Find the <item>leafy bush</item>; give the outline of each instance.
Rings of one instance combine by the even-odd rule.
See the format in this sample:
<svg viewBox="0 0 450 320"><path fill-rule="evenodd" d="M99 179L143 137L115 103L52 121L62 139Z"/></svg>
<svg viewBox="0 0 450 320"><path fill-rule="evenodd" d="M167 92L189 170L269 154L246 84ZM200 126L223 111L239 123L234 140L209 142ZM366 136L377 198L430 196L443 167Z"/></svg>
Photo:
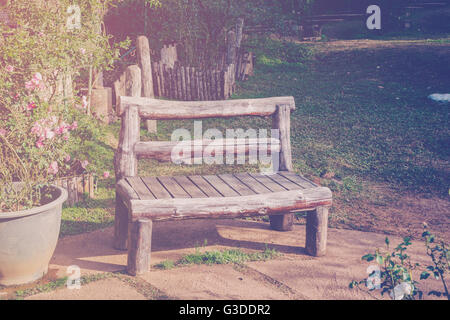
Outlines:
<svg viewBox="0 0 450 320"><path fill-rule="evenodd" d="M72 141L71 132L77 130L77 121L71 122L67 114L53 109L47 104L36 99L36 93L25 96L17 95L15 101L3 107L0 122L0 212L29 208L40 203L42 198L41 189L57 176L61 168L67 160L68 148ZM38 87L42 84L41 76L38 72L32 80ZM17 182L23 182L22 188L18 188Z"/></svg>
<svg viewBox="0 0 450 320"><path fill-rule="evenodd" d="M292 31L291 25L300 18L292 11L306 13L314 0L286 0L280 1L258 0L249 1L245 0L195 0L191 1L179 0L164 0L156 4L147 5L141 0L130 0L120 4L109 12L106 18L106 24L109 31L118 39L125 39L127 35L134 37L140 34L145 34L149 39L153 50L157 53L163 45L176 42L180 47L179 58L184 65L201 66L213 65L219 61L226 50L226 42L227 32L235 27L238 18L243 18L245 26L261 25L274 29L280 34L287 35Z"/></svg>
<svg viewBox="0 0 450 320"><path fill-rule="evenodd" d="M56 3L52 1L10 0L8 7L10 18L15 26L0 24L0 33L4 35L0 41L0 212L24 209L43 203L41 191L55 179L62 175L95 170L87 161L89 155L95 155L94 159L98 159L98 154L110 155L105 151L89 142L99 134L96 123L74 107L79 101L69 101L63 96L58 96L58 89L62 75L68 74L75 76L88 67L107 69L111 67L117 56L120 48L126 46L126 42L117 43L113 48L109 45L109 37L99 30L104 12L114 0L87 0L79 3L81 23L80 28L69 28L67 23L69 16L67 10L72 4L72 0L61 0ZM79 108L87 106L85 99Z"/></svg>
<svg viewBox="0 0 450 320"><path fill-rule="evenodd" d="M370 293L376 290L380 290L381 296L388 292L392 299L399 300L423 299L423 291L419 290L420 283L413 278L413 271L421 267L419 263L412 263L410 257L406 252L411 243L411 237L405 237L401 243L392 251L388 253L390 242L386 236L385 243L388 251L384 252L378 249L372 254L366 254L361 259L369 262L374 261L378 264L370 267L370 273L368 278L360 281L352 281L349 285L350 288L359 288L365 290L360 286L365 284L367 289ZM420 275L420 280L427 280L431 274L436 279L441 281L443 285L443 292L435 291L430 291L428 295L442 296L446 297L450 300L449 294L445 279L450 270L448 244L443 241L437 241L435 236L427 230L427 226L424 222L424 230L422 237L425 243L426 253L431 259L432 265L426 266L424 271Z"/></svg>

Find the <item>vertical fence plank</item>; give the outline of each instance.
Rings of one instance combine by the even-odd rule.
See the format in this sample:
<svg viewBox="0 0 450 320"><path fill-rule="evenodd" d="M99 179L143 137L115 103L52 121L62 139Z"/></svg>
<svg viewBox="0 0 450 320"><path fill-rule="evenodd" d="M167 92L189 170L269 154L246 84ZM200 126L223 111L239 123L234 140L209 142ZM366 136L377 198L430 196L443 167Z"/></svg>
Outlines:
<svg viewBox="0 0 450 320"><path fill-rule="evenodd" d="M170 93L168 97L171 99L175 99L176 88L175 87L175 80L174 75L173 68L168 67L167 69L169 76Z"/></svg>
<svg viewBox="0 0 450 320"><path fill-rule="evenodd" d="M209 80L209 74L208 70L205 70L204 73L204 84L205 88L206 98L207 101L211 100L210 93L209 83L208 78Z"/></svg>
<svg viewBox="0 0 450 320"><path fill-rule="evenodd" d="M185 69L186 83L186 100L191 101L193 100L191 96L191 90L190 67L186 67Z"/></svg>
<svg viewBox="0 0 450 320"><path fill-rule="evenodd" d="M161 62L159 62L158 65L158 71L160 76L160 80L161 88L160 96L163 97L166 95L165 90L165 80L163 66Z"/></svg>
<svg viewBox="0 0 450 320"><path fill-rule="evenodd" d="M177 98L178 100L182 100L183 99L182 90L182 83L181 72L181 68L179 64L177 62L175 69L176 69L177 83Z"/></svg>
<svg viewBox="0 0 450 320"><path fill-rule="evenodd" d="M193 67L191 67L189 68L190 78L190 83L191 89L190 87L191 93L191 98L193 101L197 100L197 96L196 93L197 93L195 85L196 83L195 76L195 72Z"/></svg>
<svg viewBox="0 0 450 320"><path fill-rule="evenodd" d="M182 100L185 101L187 100L186 80L186 71L184 66L180 66L181 82L181 86Z"/></svg>
<svg viewBox="0 0 450 320"><path fill-rule="evenodd" d="M224 100L226 99L225 96L225 90L226 92L225 83L225 74L226 74L225 70L221 70L220 72L221 90L221 94L220 98Z"/></svg>
<svg viewBox="0 0 450 320"><path fill-rule="evenodd" d="M200 70L198 70L197 79L198 77L198 89L200 100L202 101L206 100L204 98L203 84L203 80L202 71Z"/></svg>

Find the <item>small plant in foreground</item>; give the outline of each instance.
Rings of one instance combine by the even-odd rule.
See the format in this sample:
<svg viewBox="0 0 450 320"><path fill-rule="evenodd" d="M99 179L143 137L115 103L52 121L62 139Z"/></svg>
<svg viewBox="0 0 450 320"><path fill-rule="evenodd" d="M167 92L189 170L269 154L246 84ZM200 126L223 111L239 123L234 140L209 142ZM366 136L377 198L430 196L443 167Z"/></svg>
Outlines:
<svg viewBox="0 0 450 320"><path fill-rule="evenodd" d="M423 239L424 239L427 252L426 251L427 255L431 258L433 265L427 266L425 271L422 272L420 279L426 279L432 274L434 278L441 281L443 285L444 292L433 291L429 292L429 295L442 296L446 296L449 301L450 297L446 283L445 278L450 269L449 258L448 244L441 240L436 242L436 237L428 231L428 227L426 223L424 223L424 231L422 235Z"/></svg>
<svg viewBox="0 0 450 320"><path fill-rule="evenodd" d="M361 259L370 262L375 260L378 264L370 266L367 270L369 274L368 278L360 281L352 281L349 285L350 288L361 288L364 283L369 293L379 289L382 296L386 293L389 293L390 297L395 300L411 300L423 298L423 293L419 288L419 282L413 279L413 271L420 267L420 263L412 263L409 255L406 254L406 250L411 244L411 237L405 237L401 243L391 252L389 253L390 240L386 237L385 241L387 252L383 252L377 248L374 254L366 254ZM444 296L450 299L447 286L445 280L446 275L450 269L448 260L449 256L448 249L448 244L443 241L436 241L436 237L427 230L427 226L424 222L424 231L422 236L425 242L426 254L431 258L433 265L426 266L426 270L421 273L420 280L426 280L432 274L435 279L443 281L444 292L434 291L430 291L427 295Z"/></svg>
<svg viewBox="0 0 450 320"><path fill-rule="evenodd" d="M161 262L154 267L165 270L178 266L196 264L198 265L203 264L209 265L218 264L241 264L250 261L264 261L278 257L280 253L274 249L270 249L266 246L264 250L260 252L250 253L246 253L238 249L231 249L219 251L212 251L200 252L199 248L197 248L195 253L186 255L175 262L168 260Z"/></svg>

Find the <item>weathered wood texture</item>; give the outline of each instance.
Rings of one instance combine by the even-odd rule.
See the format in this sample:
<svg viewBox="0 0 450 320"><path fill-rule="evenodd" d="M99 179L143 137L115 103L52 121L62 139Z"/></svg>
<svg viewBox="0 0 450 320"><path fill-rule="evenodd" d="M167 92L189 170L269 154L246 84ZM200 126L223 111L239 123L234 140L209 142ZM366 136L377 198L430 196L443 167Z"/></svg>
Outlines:
<svg viewBox="0 0 450 320"><path fill-rule="evenodd" d="M137 107L129 107L122 115L121 127L119 135L119 145L115 157L115 167L116 179L127 176L137 176L137 158L135 154L134 147L140 138L140 120Z"/></svg>
<svg viewBox="0 0 450 320"><path fill-rule="evenodd" d="M168 199L146 200L130 200L131 208L132 218L137 219L143 217L150 218L154 220L161 220L187 218L232 218L250 216L284 214L290 211L296 211L312 209L318 206L322 206L331 205L331 195L328 188L318 188L313 191L302 191L298 190L281 192L262 195L243 196L237 195L233 197L210 198L198 199L180 198Z"/></svg>
<svg viewBox="0 0 450 320"><path fill-rule="evenodd" d="M120 194L119 189L120 184L118 184L117 191L116 190L115 211L114 238L114 248L121 250L127 250L128 236L128 223L129 219L128 214L128 209L123 199L130 199Z"/></svg>
<svg viewBox="0 0 450 320"><path fill-rule="evenodd" d="M281 142L281 146L279 166L279 171L293 171L292 158L291 152L290 129L290 111L291 109L289 105L278 105L277 110L273 116L272 129L279 129L279 138Z"/></svg>
<svg viewBox="0 0 450 320"><path fill-rule="evenodd" d="M181 65L178 60L177 49L176 45L164 46L161 50L161 60L158 62L152 62L150 56L150 50L148 39L144 36L139 36L137 39L136 51L139 64L142 74L142 88L144 97L160 97L185 101L225 100L229 98L235 91L237 80L244 80L253 73L253 66L252 53L239 50L242 37L243 20L239 18L236 27L236 31L232 31L230 37L228 44L229 50L217 64L209 69L199 68L195 68ZM114 84L115 96L117 98L124 95L124 80L121 76Z"/></svg>
<svg viewBox="0 0 450 320"><path fill-rule="evenodd" d="M135 144L134 151L135 155L139 158L148 158L160 161L170 162L176 159L178 163L185 162L190 162L189 160L194 159L197 154L203 157L208 157L223 156L227 154L242 155L257 155L261 147L264 146L268 152L276 152L280 151L280 143L278 139L273 139L254 138L250 139L232 139L202 140L195 140L182 142L176 141L159 141L139 142Z"/></svg>
<svg viewBox="0 0 450 320"><path fill-rule="evenodd" d="M173 68L175 64L178 60L177 48L176 45L167 45L169 46L164 45L160 52L161 60L161 64L165 65L170 68Z"/></svg>
<svg viewBox="0 0 450 320"><path fill-rule="evenodd" d="M134 276L149 271L150 260L152 221L194 218L229 218L259 215L269 215L272 229L283 231L292 230L293 211L308 211L307 221L306 248L309 254L317 256L325 254L328 211L327 207L332 204L332 194L328 188L321 187L293 172L290 137L290 111L296 108L293 97L282 97L240 100L195 102L170 101L139 97L120 96L118 111L122 118L118 149L115 158L117 185L116 221L115 226L115 248L122 249L128 248L128 272ZM280 131L278 136L265 139L244 138L238 139L197 140L185 142L151 141L141 143L139 135L139 119L191 119L217 117L252 116L272 116L272 128ZM269 150L279 164L274 173L269 175L249 173L209 175L201 176L137 177L137 159L142 158L152 158L161 161L186 162L198 158L221 156L238 155L252 155L262 149ZM213 88L218 86L217 74L213 72L204 72L197 77L188 67L164 72L165 68L156 68L163 71L165 79L170 79L171 90L181 97L188 97L193 80L197 89L203 85L205 90L190 91L206 97L215 97ZM139 68L132 66L127 71L127 78L140 77ZM135 93L138 88L128 85L125 90ZM208 86L204 79L210 79Z"/></svg>
<svg viewBox="0 0 450 320"><path fill-rule="evenodd" d="M145 219L140 219L129 223L128 242L129 247L128 252L128 264L127 270L129 274L136 276L144 273L149 271L150 263L151 246L152 228L153 220Z"/></svg>
<svg viewBox="0 0 450 320"><path fill-rule="evenodd" d="M306 249L309 254L315 256L322 256L326 254L327 233L328 219L328 208L324 206L319 206L315 210L307 212L306 239Z"/></svg>
<svg viewBox="0 0 450 320"><path fill-rule="evenodd" d="M278 231L291 231L293 228L293 213L287 213L289 214L278 215L274 216L274 215L269 216L270 224L271 228Z"/></svg>
<svg viewBox="0 0 450 320"><path fill-rule="evenodd" d="M149 42L146 36L138 36L136 43L136 49L138 62L141 70L142 88L142 97L154 98L154 84L152 72L152 66L150 52ZM152 133L157 133L157 126L156 121L152 120L147 120L146 122L147 130Z"/></svg>
<svg viewBox="0 0 450 320"><path fill-rule="evenodd" d="M204 101L200 102L194 101L171 101L137 97L121 96L119 100L118 114L121 115L126 108L132 106L139 107L139 114L142 118L160 120L192 119L222 117L249 116L269 116L274 114L277 109L277 105L287 105L291 110L295 110L295 102L293 97L281 97L254 99L240 99L225 101Z"/></svg>
<svg viewBox="0 0 450 320"><path fill-rule="evenodd" d="M83 199L83 194L87 194L90 198L94 198L95 183L93 174L87 174L85 175L70 177L62 178L58 179L53 182L56 185L66 189L68 193L67 203L70 207L74 205Z"/></svg>

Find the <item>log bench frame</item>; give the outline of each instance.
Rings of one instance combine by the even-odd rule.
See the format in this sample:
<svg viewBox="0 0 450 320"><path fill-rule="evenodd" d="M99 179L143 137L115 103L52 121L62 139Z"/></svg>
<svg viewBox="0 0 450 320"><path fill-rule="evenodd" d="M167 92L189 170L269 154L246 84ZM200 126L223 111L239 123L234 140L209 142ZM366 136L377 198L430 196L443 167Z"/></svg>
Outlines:
<svg viewBox="0 0 450 320"><path fill-rule="evenodd" d="M280 231L292 231L293 221L293 212L307 211L306 226L306 249L309 255L322 256L326 251L328 216L328 208L332 203L331 191L327 188L321 187L293 173L290 136L290 112L295 109L294 97L280 97L256 99L218 101L193 101L185 102L160 100L148 98L120 96L118 108L118 113L122 119L118 146L114 161L116 176L116 197L114 247L120 250L128 250L127 272L134 276L149 271L150 265L152 226L154 220L163 220L189 218L230 218L260 215L269 215L271 228ZM141 179L137 173L137 161L141 158L152 158L161 161L171 161L167 151L174 143L157 141L140 142L140 119L155 120L196 119L216 117L235 117L237 116L272 116L272 129L279 129L279 173L285 176L292 175L309 183L310 187L299 190L287 190L262 194L214 197L158 199L154 198L142 199L134 187L129 184L130 179ZM259 143L252 144L249 138L245 148L233 148L233 154L246 153L259 148Z"/></svg>

